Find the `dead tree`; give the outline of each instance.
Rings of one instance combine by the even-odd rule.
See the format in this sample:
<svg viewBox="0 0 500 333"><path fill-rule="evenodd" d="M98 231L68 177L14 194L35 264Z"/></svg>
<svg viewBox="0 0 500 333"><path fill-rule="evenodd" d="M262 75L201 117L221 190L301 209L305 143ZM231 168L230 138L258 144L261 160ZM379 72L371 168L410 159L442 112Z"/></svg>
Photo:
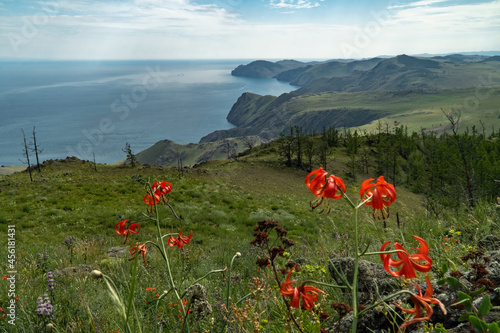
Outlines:
<svg viewBox="0 0 500 333"><path fill-rule="evenodd" d="M27 163L28 165L28 169L31 182L33 182L31 167L31 165L29 157L29 147L26 138L25 133L23 129L21 129L21 130L23 134L23 141L24 147L23 152L26 159L26 161L20 160L23 163Z"/></svg>
<svg viewBox="0 0 500 333"><path fill-rule="evenodd" d="M32 134L33 142L31 143L33 147L30 151L35 152L36 160L37 164L36 166L39 173L41 173L41 165L39 161L39 153L43 153L43 149L40 149L37 143L36 138L35 126L33 126L33 130Z"/></svg>

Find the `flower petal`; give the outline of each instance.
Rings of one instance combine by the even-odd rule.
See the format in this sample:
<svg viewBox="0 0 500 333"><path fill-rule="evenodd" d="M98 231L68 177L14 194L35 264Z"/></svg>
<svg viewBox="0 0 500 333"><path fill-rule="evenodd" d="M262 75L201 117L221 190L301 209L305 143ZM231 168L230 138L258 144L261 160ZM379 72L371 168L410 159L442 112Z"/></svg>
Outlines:
<svg viewBox="0 0 500 333"><path fill-rule="evenodd" d="M123 220L117 223L116 223L115 227L115 231L120 235L126 235L125 225L128 220L127 218L127 220Z"/></svg>

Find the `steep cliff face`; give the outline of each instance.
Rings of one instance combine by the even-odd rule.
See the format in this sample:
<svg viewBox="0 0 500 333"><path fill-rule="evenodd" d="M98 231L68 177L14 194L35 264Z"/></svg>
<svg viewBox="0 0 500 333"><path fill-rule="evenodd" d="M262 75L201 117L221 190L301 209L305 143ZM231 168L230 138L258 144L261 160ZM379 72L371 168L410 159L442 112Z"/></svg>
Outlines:
<svg viewBox="0 0 500 333"><path fill-rule="evenodd" d="M267 107L270 103L276 99L276 97L268 95L267 96L263 96L246 92L241 95L231 109L226 119L231 123L237 126L240 126L250 122L254 118L257 116L257 110Z"/></svg>
<svg viewBox="0 0 500 333"><path fill-rule="evenodd" d="M283 71L287 70L287 68L279 64L273 63L268 61L258 60L260 61L255 61L247 65L241 65L234 69L231 73L234 76L239 76L259 78L270 78L279 73Z"/></svg>
<svg viewBox="0 0 500 333"><path fill-rule="evenodd" d="M307 64L299 61L291 60L282 60L275 63L263 60L258 60L250 63L246 65L240 65L230 73L234 76L239 76L259 78L271 78L280 73L289 70L307 66Z"/></svg>
<svg viewBox="0 0 500 333"><path fill-rule="evenodd" d="M199 143L205 143L234 137L259 136L262 140L267 141L278 138L280 134L286 131L293 126L301 126L307 132L320 132L325 128L332 126L337 127L351 127L364 125L382 116L383 112L379 110L371 110L363 108L347 108L343 107L306 109L298 96L292 93L282 95L278 97L266 96L245 93L238 100L231 109L229 120L238 127L232 129L216 131L202 138Z"/></svg>

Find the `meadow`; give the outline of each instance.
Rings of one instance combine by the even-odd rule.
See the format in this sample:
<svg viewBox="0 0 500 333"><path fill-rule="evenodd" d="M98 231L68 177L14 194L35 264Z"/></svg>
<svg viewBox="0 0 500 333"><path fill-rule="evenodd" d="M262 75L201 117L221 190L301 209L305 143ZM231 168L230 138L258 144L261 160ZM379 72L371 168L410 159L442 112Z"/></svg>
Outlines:
<svg viewBox="0 0 500 333"><path fill-rule="evenodd" d="M467 268L460 258L476 247L479 240L490 234L499 235L497 208L495 202L481 201L471 210L464 206L446 209L437 218L427 210L427 202L423 195L414 193L403 186L396 186L397 200L390 206L390 217L384 221L373 218L371 208L362 206L358 213L359 229L353 227L353 211L346 200L330 200L331 211L312 210L309 203L316 198L303 182L310 171L282 166L277 143L263 145L234 159L208 162L184 169L143 165L137 167L101 165L73 158L45 161L41 174L34 171L34 181L30 182L26 172L0 177L0 227L2 254L7 247L8 225L15 225L15 305L15 326L8 323L7 307L10 303L8 276L9 264L4 255L0 267L3 279L0 283L0 332L278 332L319 332L334 326L339 317L330 304L351 301L352 293L323 285L314 285L324 291L310 310L290 308L281 296L273 266L285 267L288 262L300 263L301 270L292 274L293 280L335 284L327 269L330 258L344 258L356 254L356 235L368 252L376 252L388 240L400 242L407 248L418 246L412 235L419 235L429 244L429 255L434 261L430 277L438 277L443 262L457 269ZM272 260L273 267L255 264L264 254L252 242L256 225L262 220L273 220L288 231L287 236L294 244ZM355 180L350 176L349 157L342 147L331 150L326 170L344 179L347 194L353 202L360 203L359 190L363 179L379 177L374 168L358 173ZM167 246L168 267L161 248L149 245L144 257L138 252L134 261L130 249L138 242L160 242L159 229L166 244L169 233L176 237L182 228L184 237L192 231L190 241L182 247ZM154 181L166 181L172 184L167 206L158 202L156 213L150 213L143 199ZM194 294L183 292L194 283L202 285L206 292L203 299L212 310L194 312ZM140 232L128 235L125 244L123 235L118 235L114 225L123 220L140 224ZM97 270L107 277L95 280L90 273ZM362 258L381 264L380 256L375 255ZM409 283L401 277L397 282L403 289ZM277 276L282 284L290 269ZM457 240L450 243L442 240L451 237ZM417 280L423 282L423 275L419 273ZM420 328L430 329L424 322ZM186 301L184 310L179 301ZM177 288L173 292L172 280Z"/></svg>

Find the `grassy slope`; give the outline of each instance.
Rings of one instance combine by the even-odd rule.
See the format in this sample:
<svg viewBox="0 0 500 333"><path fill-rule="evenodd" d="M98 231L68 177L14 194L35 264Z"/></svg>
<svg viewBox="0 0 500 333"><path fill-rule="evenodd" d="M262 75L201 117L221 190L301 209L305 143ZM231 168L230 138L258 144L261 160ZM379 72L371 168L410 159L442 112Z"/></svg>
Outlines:
<svg viewBox="0 0 500 333"><path fill-rule="evenodd" d="M395 121L408 126L409 131L417 131L424 129L440 132L446 129L447 121L443 113L453 107L459 107L462 111L463 128L474 125L479 127L480 121L484 123L488 132L491 130L491 126L495 126L496 131L500 126L500 86L481 89L478 96L475 88L445 90L433 93L413 92L408 93L388 92L361 92L355 93L329 92L296 98L287 106L299 112L305 113L335 108L344 108L376 110L385 115L379 120L391 124ZM358 128L361 130L374 131L379 121L377 120ZM478 97L479 105L475 109L476 94Z"/></svg>
<svg viewBox="0 0 500 333"><path fill-rule="evenodd" d="M342 200L331 202L332 211L328 214L309 211L309 201L314 197L304 185L305 171L285 168L276 164L276 146L271 143L238 160L207 162L194 169L188 169L180 180L176 169L146 166L137 168L99 165L97 173L91 164L75 160L56 161L48 164L41 175L35 174L35 182L30 183L26 172L0 178L0 233L6 235L6 224L16 224L17 278L18 294L27 314L18 313L20 332L30 331L27 318L35 318L36 298L46 292L46 276L37 266L36 253L46 252L51 256L46 263L47 269L57 272L65 267L87 264L112 276L121 292L125 293L130 275L130 264L128 260L110 261L105 251L111 247L123 245L123 238L115 233L114 224L123 219L140 222L142 232L132 236L127 245L155 238L156 230L154 225L145 214L146 208L142 200L145 188L135 179L166 180L173 184L169 202L185 220L175 220L167 207L160 207L160 218L163 231L193 230L193 238L189 246L191 267L188 271L180 270L181 258L171 249L176 278L185 278L184 286L212 269L223 268L237 250L244 256L236 262L233 272L240 278L233 291L235 300L248 293L248 282L252 276L266 277L264 272L259 273L255 265L256 251L249 245L256 222L262 219L276 219L289 231L289 238L297 242L292 251L292 259L304 258L311 267L326 268L328 255L352 251L349 239L353 236L351 212L347 203ZM388 228L384 230L380 221L372 220L370 208L363 208L360 213L362 240L371 242L370 249L375 251L387 239L411 242L411 235L416 234L426 239L431 247L431 254L437 265L444 260L439 243L451 227L460 230L464 236L460 241L464 245L472 244L478 238L497 229L490 212L476 217L480 225L471 224L466 215L449 215L438 221L426 218L422 199L401 187L397 187L398 199L391 209L392 218L387 221ZM116 330L118 326L116 312L103 284L87 280L84 276L57 276L55 294L57 302L56 323L72 332L88 332L95 319L88 314L87 307L97 315L104 331ZM166 288L164 265L153 248L146 256L151 269L140 265L136 297L141 321L147 326L150 321L151 308L141 300L154 300L154 295L145 291L147 287ZM363 179L377 175L359 175L355 182L346 177L348 159L341 149L336 149L327 168L345 179L350 197L357 201L357 189ZM203 282L210 294L216 290L224 290L225 283L220 275L212 275ZM63 242L69 234L77 237L73 252L73 263ZM314 274L305 272L301 276L332 282L327 275L318 271ZM159 310L163 318L176 317L176 312L171 313L165 302ZM332 300L341 300L343 295L333 292L324 302L325 310ZM0 287L0 306L5 307L7 294L3 283ZM398 230L394 216L398 213L403 227ZM337 240L336 233L347 235L348 240ZM0 265L1 272L6 272L4 260ZM456 260L460 252L454 252L452 259ZM6 245L2 240L0 246L5 249Z"/></svg>
<svg viewBox="0 0 500 333"><path fill-rule="evenodd" d="M159 141L154 145L142 151L136 155L138 161L144 164L149 164L178 167L178 155L182 156L182 165L190 167L196 164L210 160L219 160L226 159L228 155L227 151L228 143L230 146L230 155L235 155L242 152L246 149L245 143L243 138L229 138L229 139L212 142L193 144L181 145L169 140ZM255 144L260 143L259 139L255 137Z"/></svg>

